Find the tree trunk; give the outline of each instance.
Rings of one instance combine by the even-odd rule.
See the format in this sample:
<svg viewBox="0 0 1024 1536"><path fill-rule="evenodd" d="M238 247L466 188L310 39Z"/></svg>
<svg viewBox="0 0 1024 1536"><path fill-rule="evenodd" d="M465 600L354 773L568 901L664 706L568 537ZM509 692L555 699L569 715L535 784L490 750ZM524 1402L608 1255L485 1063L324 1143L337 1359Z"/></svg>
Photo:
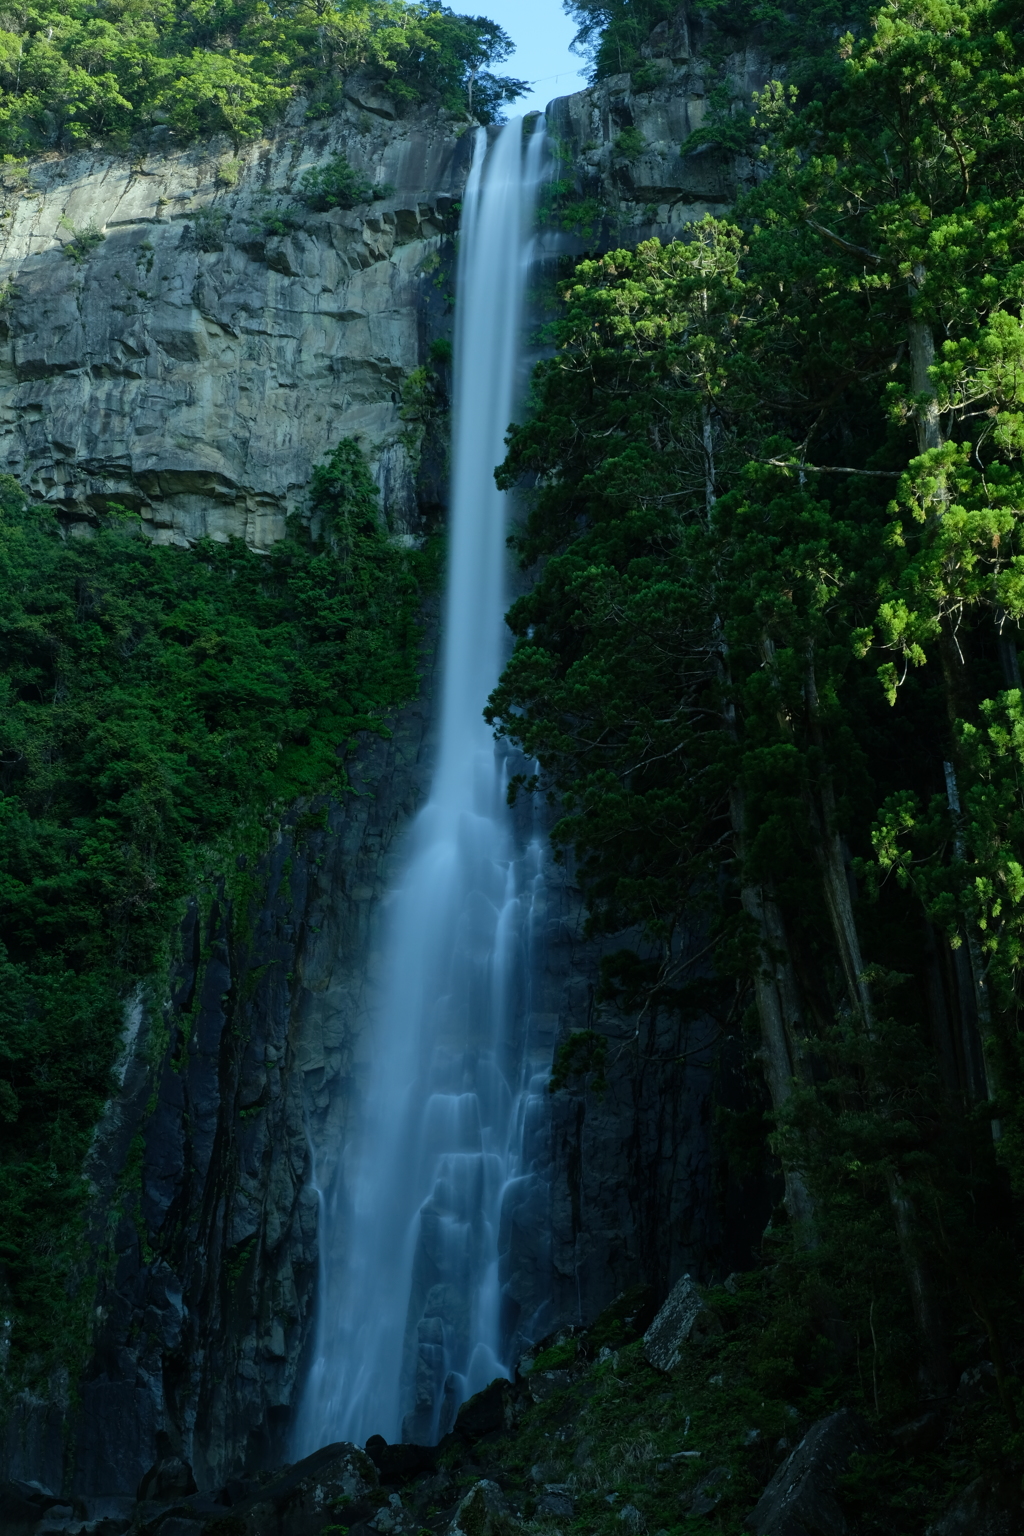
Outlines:
<svg viewBox="0 0 1024 1536"><path fill-rule="evenodd" d="M829 915L851 1002L860 1014L868 1037L874 1036L873 1002L867 981L836 820L833 784L825 765L824 741L820 723L812 642L807 651L806 694L811 738L818 750L822 764L817 798L821 809L813 808L820 836L819 858ZM950 1368L940 1311L933 1284L916 1235L918 1223L913 1203L898 1168L886 1165L885 1181L916 1321L924 1347L922 1367L931 1387L940 1394L948 1387ZM887 1089L880 1082L874 1090L883 1102ZM888 1111L882 1106L881 1113L888 1119Z"/></svg>
<svg viewBox="0 0 1024 1536"><path fill-rule="evenodd" d="M760 960L754 975L755 998L761 1027L763 1064L774 1111L780 1114L792 1097L793 1083L801 1063L803 1034L800 995L781 912L771 890L748 881L744 876L746 823L744 794L740 785L734 782L729 797L735 856L741 872L741 905L756 927ZM816 1247L814 1202L801 1173L782 1158L785 1188L784 1203L801 1247ZM728 692L731 681L726 643L716 620L718 673L725 692L723 711L726 727L734 741L737 737L735 709Z"/></svg>

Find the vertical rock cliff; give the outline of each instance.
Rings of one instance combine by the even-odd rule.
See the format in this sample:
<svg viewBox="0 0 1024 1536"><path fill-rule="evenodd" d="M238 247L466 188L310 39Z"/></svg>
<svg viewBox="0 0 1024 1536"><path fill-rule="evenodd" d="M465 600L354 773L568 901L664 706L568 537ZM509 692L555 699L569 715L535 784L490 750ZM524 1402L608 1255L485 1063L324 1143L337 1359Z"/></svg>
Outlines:
<svg viewBox="0 0 1024 1536"><path fill-rule="evenodd" d="M311 468L342 435L358 435L372 451L387 513L399 534L417 522L415 443L400 415L403 382L421 360L429 329L444 313L449 294L444 247L469 162L465 126L428 111L397 121L388 102L354 88L344 111L313 129L303 122L300 103L274 137L233 154L227 142L176 149L160 128L134 159L87 151L33 161L26 181L8 179L0 231L0 281L3 285L0 397L3 466L37 496L62 507L77 532L115 501L139 512L158 542L237 536L260 548L283 536L285 516L302 505ZM360 208L313 213L298 194L302 173L342 153L383 195Z"/></svg>

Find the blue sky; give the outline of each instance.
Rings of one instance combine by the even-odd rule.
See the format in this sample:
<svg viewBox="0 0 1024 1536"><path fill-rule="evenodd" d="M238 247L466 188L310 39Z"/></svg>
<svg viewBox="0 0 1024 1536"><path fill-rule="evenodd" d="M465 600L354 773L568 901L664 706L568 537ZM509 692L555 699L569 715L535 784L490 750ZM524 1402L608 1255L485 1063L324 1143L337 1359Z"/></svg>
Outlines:
<svg viewBox="0 0 1024 1536"><path fill-rule="evenodd" d="M515 55L497 68L498 72L537 82L529 96L523 98L509 110L516 115L543 108L553 97L570 94L586 85L582 72L586 63L568 50L576 27L562 9L561 0L477 0L476 5L460 4L451 8L470 14L481 14L497 22L517 44Z"/></svg>

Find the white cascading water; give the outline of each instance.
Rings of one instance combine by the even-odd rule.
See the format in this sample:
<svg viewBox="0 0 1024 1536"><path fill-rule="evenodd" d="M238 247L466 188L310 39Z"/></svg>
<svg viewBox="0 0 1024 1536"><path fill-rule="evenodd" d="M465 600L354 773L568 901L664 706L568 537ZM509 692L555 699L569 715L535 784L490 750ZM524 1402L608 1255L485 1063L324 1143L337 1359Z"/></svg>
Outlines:
<svg viewBox="0 0 1024 1536"><path fill-rule="evenodd" d="M463 205L458 265L451 514L439 752L429 799L413 827L407 871L391 896L385 947L385 981L359 1143L343 1158L332 1188L321 1193L321 1264L317 1343L297 1425L298 1455L339 1439L362 1444L371 1434L431 1444L449 1428L460 1402L507 1370L503 1357L503 1259L507 1271L510 1226L530 1222L529 1120L537 1118L544 1085L528 1042L531 934L541 883L539 839L517 850L505 797L506 768L481 714L502 664L505 597L505 499L492 478L513 412L534 201L544 152L539 130L524 145L521 122L508 123L492 141L479 129Z"/></svg>

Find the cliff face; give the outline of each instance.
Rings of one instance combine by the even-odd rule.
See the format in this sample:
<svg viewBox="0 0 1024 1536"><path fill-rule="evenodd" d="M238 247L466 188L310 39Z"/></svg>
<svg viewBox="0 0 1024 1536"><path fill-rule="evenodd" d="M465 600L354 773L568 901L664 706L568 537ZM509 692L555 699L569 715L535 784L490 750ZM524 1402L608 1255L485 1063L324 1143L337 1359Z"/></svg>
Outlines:
<svg viewBox="0 0 1024 1536"><path fill-rule="evenodd" d="M286 826L272 851L228 893L221 881L185 913L167 995L139 999L120 1092L99 1128L88 1171L95 1187L93 1235L100 1273L92 1360L70 1403L59 1383L49 1399L22 1397L6 1429L5 1473L86 1496L133 1496L142 1475L168 1444L192 1463L201 1488L287 1457L287 1429L310 1323L317 1268L317 1201L312 1161L325 1145L343 1145L366 1052L365 1021L373 990L380 897L393 876L397 836L417 802L423 777L428 710L420 703L402 713L389 740L369 743L352 772L354 793Z"/></svg>
<svg viewBox="0 0 1024 1536"><path fill-rule="evenodd" d="M644 238L677 239L689 224L709 214L723 216L739 188L754 182L757 167L749 158L710 142L688 149L690 136L723 116L735 114L741 122L750 117L753 97L779 70L765 50L754 42L741 44L718 33L709 20L691 19L683 12L656 28L643 50L646 62L642 71L611 76L584 91L551 102L547 115L549 127L560 142L564 165L572 167L579 190L603 209L602 236L607 244L631 245Z"/></svg>
<svg viewBox="0 0 1024 1536"><path fill-rule="evenodd" d="M353 85L345 110L314 128L302 122L300 103L275 136L233 155L228 142L176 150L159 128L149 149L134 159L86 152L34 162L24 185L8 176L1 234L0 451L4 467L40 498L59 505L83 528L113 501L139 511L158 542L237 536L260 548L283 536L285 514L299 506L312 468L343 435L358 435L372 450L388 516L399 533L417 523L416 470L399 412L403 379L421 360L426 332L447 307L441 251L468 168L472 135L440 113L426 112L396 121L390 104ZM368 208L314 214L293 196L303 172L339 153L387 194ZM290 211L291 232L273 235L274 215ZM89 249L91 230L105 237Z"/></svg>
<svg viewBox="0 0 1024 1536"><path fill-rule="evenodd" d="M37 495L61 505L75 535L113 500L138 509L158 542L238 536L261 548L278 539L316 464L342 435L359 435L374 458L392 531L414 534L433 497L400 410L402 382L446 324L456 203L469 166L470 136L429 112L396 120L389 105L354 85L343 113L321 125L286 122L276 136L233 157L228 145L178 150L159 139L136 162L90 152L34 165L29 188L8 190L0 266L12 283L1 312L0 391L6 466ZM93 1359L80 1385L56 1380L48 1397L20 1399L7 1427L3 1472L95 1498L133 1495L141 1474L169 1447L192 1463L201 1488L286 1457L288 1429L311 1338L318 1256L314 1166L326 1178L360 1100L380 951L381 899L401 858L402 832L430 782L430 686L385 741L369 745L353 774L359 793L287 828L242 897L222 885L187 911L168 988L138 1002L120 1095L99 1129L89 1172L96 1186L94 1244L101 1257ZM583 938L581 899L569 869L551 868L530 1037L550 1054L572 1031L597 1027L611 1039L605 1092L552 1097L550 1122L535 1135L535 1177L510 1216L504 1271L512 1304L529 1316L550 1296L549 1323L589 1320L621 1290L642 1280L663 1292L684 1268L706 1276L736 1267L766 1216L764 1188L734 1186L712 1148L712 1024L704 1020L684 1040L674 1024L621 1017L595 1002L600 946ZM713 152L688 159L679 150L705 110L707 81L684 27L656 36L664 75L654 90L636 93L624 75L554 104L548 118L572 157L581 190L599 197L623 242L656 232L666 238L709 209L721 209L749 169ZM270 213L289 206L301 172L339 152L388 193L368 209L299 214L291 234L267 234ZM738 96L767 78L764 59L742 53L727 65ZM106 236L78 261L61 248L94 223ZM626 126L643 134L643 154L627 161L616 146Z"/></svg>

